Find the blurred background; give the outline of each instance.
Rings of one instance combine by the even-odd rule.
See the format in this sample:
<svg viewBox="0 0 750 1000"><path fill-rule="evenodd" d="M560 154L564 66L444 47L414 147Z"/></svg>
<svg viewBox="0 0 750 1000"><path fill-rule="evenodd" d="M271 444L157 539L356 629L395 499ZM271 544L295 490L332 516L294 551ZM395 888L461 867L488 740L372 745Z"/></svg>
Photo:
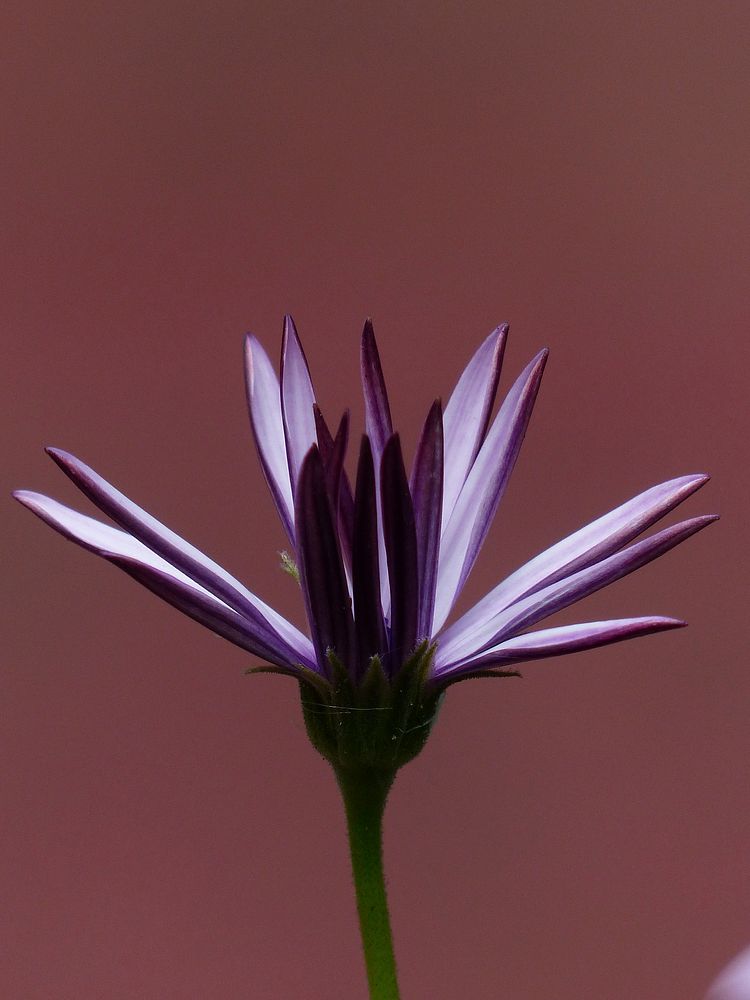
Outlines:
<svg viewBox="0 0 750 1000"><path fill-rule="evenodd" d="M252 329L277 356L284 311L295 315L326 414L351 406L359 428L358 341L364 317L373 316L395 414L409 451L432 398L447 395L474 346L502 319L512 323L503 388L542 345L552 352L534 417L510 488L466 593L463 607L535 552L650 485L675 475L709 470L714 480L682 509L685 517L719 510L722 522L558 620L674 613L691 628L524 668L524 678L453 688L426 751L398 779L386 818L386 859L404 1000L699 999L716 971L750 939L750 679L747 668L747 344L748 8L746 2L390 3L233 2L5 3L2 14L2 414L5 654L0 756L2 779L2 995L16 1000L354 999L366 995L342 815L332 774L306 743L294 682L242 673L251 660L39 523L7 498L12 487L34 488L92 512L41 450L46 443L70 449L299 622L301 597L278 563L284 537L257 463L245 411L241 335Z"/></svg>

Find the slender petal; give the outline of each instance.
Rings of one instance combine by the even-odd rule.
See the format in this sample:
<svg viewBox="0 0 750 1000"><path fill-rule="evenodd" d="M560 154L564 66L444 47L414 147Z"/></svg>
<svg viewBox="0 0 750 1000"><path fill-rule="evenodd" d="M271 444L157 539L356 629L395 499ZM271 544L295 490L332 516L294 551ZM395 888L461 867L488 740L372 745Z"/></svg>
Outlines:
<svg viewBox="0 0 750 1000"><path fill-rule="evenodd" d="M301 582L318 663L326 670L328 649L333 650L348 669L354 661L355 652L354 629L351 606L330 500L327 492L323 465L318 447L313 445L304 461L300 473L295 503L295 525L297 535Z"/></svg>
<svg viewBox="0 0 750 1000"><path fill-rule="evenodd" d="M717 519L714 514L690 519L670 527L607 558L527 596L499 613L472 634L471 649L463 649L460 656L454 651L449 662L444 655L435 661L435 671L449 670L453 666L519 632L621 578L653 560Z"/></svg>
<svg viewBox="0 0 750 1000"><path fill-rule="evenodd" d="M314 408L318 444L326 473L326 479L331 491L333 481L338 480L338 489L336 493L331 493L332 504L337 513L337 523L343 561L349 587L351 593L352 565L352 542L354 527L354 501L351 485L343 463L348 443L350 416L349 410L345 411L339 426L336 439L334 439L317 404Z"/></svg>
<svg viewBox="0 0 750 1000"><path fill-rule="evenodd" d="M417 542L413 507L398 435L394 434L387 443L383 453L381 473L381 497L385 546L388 563L391 594L391 637L392 667L399 665L410 655L416 645L418 603Z"/></svg>
<svg viewBox="0 0 750 1000"><path fill-rule="evenodd" d="M342 417L335 437L331 442L330 452L324 456L322 448L320 449L324 467L326 483L333 509L338 513L338 508L343 471L343 464L348 444L349 432L349 413L347 409Z"/></svg>
<svg viewBox="0 0 750 1000"><path fill-rule="evenodd" d="M514 384L502 405L479 452L457 501L442 539L434 615L434 629L442 627L475 561L508 482L522 443L535 401L548 353L545 349L533 359Z"/></svg>
<svg viewBox="0 0 750 1000"><path fill-rule="evenodd" d="M702 486L710 478L705 475L690 475L668 481L647 490L580 529L536 556L500 583L464 615L442 633L439 656L449 660L461 655L465 649L475 647L474 636L487 621L519 599L584 567L595 563L617 551L649 527Z"/></svg>
<svg viewBox="0 0 750 1000"><path fill-rule="evenodd" d="M65 506L52 499L37 493L22 490L14 493L14 497L49 525L69 539L126 569L140 582L163 597L179 609L238 644L276 664L291 667L299 660L295 653L266 623L249 619L238 613L199 584L129 534ZM198 608L203 616L198 618Z"/></svg>
<svg viewBox="0 0 750 1000"><path fill-rule="evenodd" d="M365 418L366 432L371 442L375 471L376 481L380 481L381 458L386 444L393 432L390 407L372 322L368 319L363 330L361 345L361 376L365 406ZM380 490L376 497L378 514L379 560L381 599L384 611L388 614L390 601L388 571L388 562L385 551L383 535L383 525Z"/></svg>
<svg viewBox="0 0 750 1000"><path fill-rule="evenodd" d="M284 324L281 363L281 397L284 431L286 438L286 450L292 487L292 493L296 495L296 486L303 461L310 448L317 442L314 412L315 396L306 359L292 318L287 314Z"/></svg>
<svg viewBox="0 0 750 1000"><path fill-rule="evenodd" d="M446 406L443 419L445 443L446 469L442 515L442 531L446 527L468 474L485 437L497 389L508 330L508 324L501 324L489 335L477 350L464 370Z"/></svg>
<svg viewBox="0 0 750 1000"><path fill-rule="evenodd" d="M377 472L379 461L388 440L393 432L389 402L373 328L371 320L367 320L363 329L361 348L361 373L366 415L366 431L371 443Z"/></svg>
<svg viewBox="0 0 750 1000"><path fill-rule="evenodd" d="M417 624L417 640L431 637L439 552L444 471L442 406L437 399L429 411L417 448L411 479L411 485L417 541L419 602Z"/></svg>
<svg viewBox="0 0 750 1000"><path fill-rule="evenodd" d="M251 424L260 462L265 478L286 532L294 546L293 502L281 406L279 381L267 354L255 337L248 335L245 341L245 377Z"/></svg>
<svg viewBox="0 0 750 1000"><path fill-rule="evenodd" d="M142 562L131 557L101 552L103 556L149 590L188 616L234 644L276 665L282 672L297 677L301 676L299 668L288 656L282 658L276 650L258 638L248 626L247 621L227 606L217 600L205 590L186 587L176 580L172 573L144 566Z"/></svg>
<svg viewBox="0 0 750 1000"><path fill-rule="evenodd" d="M309 639L289 622L249 590L219 565L134 503L84 463L65 451L48 447L47 452L72 481L99 509L150 549L259 627L268 628L294 650L298 661L309 665L314 660L313 649Z"/></svg>
<svg viewBox="0 0 750 1000"><path fill-rule="evenodd" d="M362 439L358 464L354 504L354 528L352 554L352 586L355 624L358 652L358 671L359 677L365 671L371 657L377 654L383 657L387 650L387 640L379 589L377 517L375 475L371 446L366 434Z"/></svg>
<svg viewBox="0 0 750 1000"><path fill-rule="evenodd" d="M491 647L444 672L436 672L436 677L448 676L452 679L484 669L501 668L520 662L581 651L656 632L686 626L684 621L668 617L653 616L575 624L540 630L513 637Z"/></svg>

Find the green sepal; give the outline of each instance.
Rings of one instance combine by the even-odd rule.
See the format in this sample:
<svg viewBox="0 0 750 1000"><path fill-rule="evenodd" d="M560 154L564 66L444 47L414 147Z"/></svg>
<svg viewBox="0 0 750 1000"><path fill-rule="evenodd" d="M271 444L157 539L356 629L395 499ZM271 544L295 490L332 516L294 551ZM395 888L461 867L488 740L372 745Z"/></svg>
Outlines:
<svg viewBox="0 0 750 1000"><path fill-rule="evenodd" d="M448 687L466 680L474 679L515 677L520 678L523 676L519 670L504 670L497 668L493 669L478 670L462 674L458 677L454 678L448 678L439 689L444 692Z"/></svg>
<svg viewBox="0 0 750 1000"><path fill-rule="evenodd" d="M424 641L390 680L378 656L373 656L361 680L356 683L333 651L327 652L330 669L330 681L312 685L307 678L301 682L301 700L308 735L316 749L339 770L356 771L366 770L392 774L420 752L428 736L443 694L432 690L427 682L435 647Z"/></svg>

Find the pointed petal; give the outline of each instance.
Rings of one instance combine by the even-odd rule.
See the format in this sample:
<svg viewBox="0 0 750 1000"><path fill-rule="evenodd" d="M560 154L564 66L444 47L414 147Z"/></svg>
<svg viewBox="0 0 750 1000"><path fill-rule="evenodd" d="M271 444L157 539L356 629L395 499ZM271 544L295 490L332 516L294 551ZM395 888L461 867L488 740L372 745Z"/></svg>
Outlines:
<svg viewBox="0 0 750 1000"><path fill-rule="evenodd" d="M352 669L355 654L354 629L350 600L330 502L327 491L323 466L318 447L314 446L307 455L301 468L295 504L296 510L295 519L301 582L317 659L322 670L327 671L327 650L332 649L347 669Z"/></svg>
<svg viewBox="0 0 750 1000"><path fill-rule="evenodd" d="M74 510L48 497L29 491L18 491L13 494L20 502L65 537L124 568L140 582L179 609L235 643L276 664L292 667L296 661L295 654L265 622L249 620L127 533Z"/></svg>
<svg viewBox="0 0 750 1000"><path fill-rule="evenodd" d="M436 679L457 678L466 673L482 669L508 666L515 663L581 651L644 635L685 626L685 622L677 619L659 616L633 618L575 624L540 630L514 637L491 647L474 657L470 657L459 664L435 673Z"/></svg>
<svg viewBox="0 0 750 1000"><path fill-rule="evenodd" d="M248 335L245 341L245 377L251 424L260 462L265 478L290 541L294 546L293 515L293 503L281 406L279 381L267 354L255 337Z"/></svg>
<svg viewBox="0 0 750 1000"><path fill-rule="evenodd" d="M544 349L535 357L518 378L505 399L479 452L457 501L445 532L442 537L433 627L438 630L445 621L475 561L506 487L519 452L533 408L546 361L548 352Z"/></svg>
<svg viewBox="0 0 750 1000"><path fill-rule="evenodd" d="M375 338L372 322L368 319L365 324L362 336L361 349L361 374L366 413L366 431L371 443L377 471L379 459L385 447L386 443L393 433L390 408L377 345Z"/></svg>
<svg viewBox="0 0 750 1000"><path fill-rule="evenodd" d="M391 672L397 669L413 651L416 644L418 597L417 543L413 508L398 434L394 434L387 443L383 452L381 472L381 500L383 516L384 539L388 566L391 594Z"/></svg>
<svg viewBox="0 0 750 1000"><path fill-rule="evenodd" d="M489 619L524 596L611 555L640 534L702 486L710 478L705 475L689 475L670 480L647 490L580 529L536 556L500 583L472 608L442 634L440 647L443 655L452 659Z"/></svg>
<svg viewBox="0 0 750 1000"><path fill-rule="evenodd" d="M451 652L450 662L455 663L479 654L483 650L494 645L625 576L656 558L717 519L714 514L690 519L670 527L607 558L527 596L499 613L471 634L462 648ZM436 670L447 666L447 657L445 653L436 660Z"/></svg>
<svg viewBox="0 0 750 1000"><path fill-rule="evenodd" d="M351 593L352 565L352 540L354 528L354 500L351 486L346 470L343 465L348 444L350 413L346 410L340 423L336 439L333 438L320 409L316 404L314 408L318 443L326 474L332 505L337 513L337 526L347 581ZM338 487L333 486L338 480Z"/></svg>
<svg viewBox="0 0 750 1000"><path fill-rule="evenodd" d="M386 443L393 433L390 407L372 322L368 319L364 326L361 345L361 376L365 406L365 417L366 431L371 443L375 470L376 482L380 482L382 456ZM390 603L388 572L388 562L384 546L381 495L378 489L376 496L378 511L379 539L379 563L382 607L387 614Z"/></svg>
<svg viewBox="0 0 750 1000"><path fill-rule="evenodd" d="M419 605L417 627L417 640L431 637L440 541L440 532L444 473L442 408L438 399L430 409L416 451L411 481L417 544Z"/></svg>
<svg viewBox="0 0 750 1000"><path fill-rule="evenodd" d="M350 414L347 409L342 416L335 438L332 437L319 409L316 404L314 408L318 439L318 445L324 469L326 483L333 508L338 509L341 480L343 472L343 464L348 444Z"/></svg>
<svg viewBox="0 0 750 1000"><path fill-rule="evenodd" d="M270 646L253 633L245 619L204 590L187 587L175 578L173 568L169 566L169 572L146 566L140 560L103 551L103 556L157 596L202 625L236 645L272 663L284 673L297 677L301 677L301 669L288 655L280 656L279 650Z"/></svg>
<svg viewBox="0 0 750 1000"><path fill-rule="evenodd" d="M352 585L358 654L358 677L362 676L367 669L371 656L378 654L383 658L387 652L387 640L380 597L378 562L378 542L376 492L374 466L369 438L365 435L362 439L358 464L354 504L354 529L352 551Z"/></svg>
<svg viewBox="0 0 750 1000"><path fill-rule="evenodd" d="M313 407L315 398L308 365L292 318L287 314L284 324L281 364L281 394L284 430L286 438L286 448L293 494L296 494L296 485L303 460L311 447L317 440Z"/></svg>
<svg viewBox="0 0 750 1000"><path fill-rule="evenodd" d="M446 477L443 502L442 525L444 531L457 499L485 436L497 388L508 331L508 324L501 324L489 335L475 353L464 370L446 406L443 418L446 462Z"/></svg>
<svg viewBox="0 0 750 1000"><path fill-rule="evenodd" d="M62 449L48 448L47 453L84 494L104 513L146 546L259 627L270 628L285 643L295 651L295 659L306 664L314 662L314 653L309 639L282 616L250 591L222 567L134 503L84 463Z"/></svg>

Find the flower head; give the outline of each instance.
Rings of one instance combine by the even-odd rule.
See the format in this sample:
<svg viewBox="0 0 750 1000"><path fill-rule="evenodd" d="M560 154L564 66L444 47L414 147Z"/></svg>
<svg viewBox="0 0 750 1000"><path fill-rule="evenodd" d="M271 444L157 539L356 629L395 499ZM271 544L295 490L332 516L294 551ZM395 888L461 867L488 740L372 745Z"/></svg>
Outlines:
<svg viewBox="0 0 750 1000"><path fill-rule="evenodd" d="M143 510L73 455L52 447L46 451L78 487L117 527L91 518L40 494L19 490L14 496L62 534L109 560L175 607L264 661L265 668L302 680L304 714L313 743L336 765L349 761L394 769L420 750L445 688L473 675L505 675L523 661L573 652L683 625L679 619L657 616L609 620L536 629L544 619L649 562L715 520L714 516L693 517L639 541L633 540L706 482L707 475L685 476L654 486L549 548L512 573L456 621L446 624L481 548L518 456L547 360L547 350L537 353L513 384L491 420L508 329L501 325L484 340L465 368L444 410L437 400L426 417L409 475L394 426L372 325L366 322L362 338L361 365L366 418L353 485L344 466L350 430L347 412L333 434L318 407L305 355L291 317L285 319L279 378L261 344L251 335L246 339L246 380L251 421L261 465L290 544L285 566L300 579L310 633L304 634L208 557Z"/></svg>

